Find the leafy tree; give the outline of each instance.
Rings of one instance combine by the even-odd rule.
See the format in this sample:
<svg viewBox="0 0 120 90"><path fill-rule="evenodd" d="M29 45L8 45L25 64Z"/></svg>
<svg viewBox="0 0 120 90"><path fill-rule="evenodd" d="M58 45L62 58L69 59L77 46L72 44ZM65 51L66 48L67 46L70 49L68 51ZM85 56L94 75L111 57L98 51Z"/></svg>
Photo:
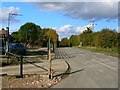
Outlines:
<svg viewBox="0 0 120 90"><path fill-rule="evenodd" d="M111 48L118 46L117 45L118 38L117 37L118 33L114 30L109 29L107 28L103 28L100 32L90 33L83 33L79 35L80 39L80 40L83 44L83 46L91 46L94 47L92 46L96 47L109 48Z"/></svg>
<svg viewBox="0 0 120 90"><path fill-rule="evenodd" d="M58 35L55 30L48 28L46 28L47 30L46 34L44 35L48 38L46 39L50 38L52 42L53 43L57 43L58 39Z"/></svg>
<svg viewBox="0 0 120 90"><path fill-rule="evenodd" d="M118 50L118 56L120 59L120 33L118 33L117 39L118 41L116 45L116 46Z"/></svg>
<svg viewBox="0 0 120 90"><path fill-rule="evenodd" d="M84 33L92 33L92 30L88 29L84 31L82 32Z"/></svg>
<svg viewBox="0 0 120 90"><path fill-rule="evenodd" d="M40 30L39 33L38 39L39 45L44 46L42 47L47 46L48 39L46 35L46 34L48 30L44 28L45 29Z"/></svg>
<svg viewBox="0 0 120 90"><path fill-rule="evenodd" d="M73 46L78 46L79 44L79 36L75 35L72 35L69 39L70 45Z"/></svg>
<svg viewBox="0 0 120 90"><path fill-rule="evenodd" d="M63 47L68 47L69 45L69 40L67 38L63 38L60 42L60 46Z"/></svg>
<svg viewBox="0 0 120 90"><path fill-rule="evenodd" d="M100 31L98 36L99 46L105 48L110 48L115 47L115 45L117 42L117 32L114 31L107 28L103 28L105 29L102 29L101 33Z"/></svg>
<svg viewBox="0 0 120 90"><path fill-rule="evenodd" d="M15 42L19 42L19 38L18 34L19 36L18 32L14 32L10 35L12 36L12 41Z"/></svg>
<svg viewBox="0 0 120 90"><path fill-rule="evenodd" d="M19 32L18 30L19 36L19 41L26 44L35 44L37 42L40 30L41 30L40 26L37 25L31 22L29 22L20 27Z"/></svg>
<svg viewBox="0 0 120 90"><path fill-rule="evenodd" d="M80 34L80 42L84 43L83 44L83 46L90 46L94 45L93 42L93 33L84 33Z"/></svg>
<svg viewBox="0 0 120 90"><path fill-rule="evenodd" d="M35 24L31 22L27 22L29 23L26 23L20 27L19 31L14 33L13 34L13 38L17 40L17 41L21 41L20 42L25 44L28 45L29 44L31 46L47 46L48 38L50 37L52 42L55 43L59 42L58 41L58 35L55 30L48 28L41 29L41 27L40 26Z"/></svg>

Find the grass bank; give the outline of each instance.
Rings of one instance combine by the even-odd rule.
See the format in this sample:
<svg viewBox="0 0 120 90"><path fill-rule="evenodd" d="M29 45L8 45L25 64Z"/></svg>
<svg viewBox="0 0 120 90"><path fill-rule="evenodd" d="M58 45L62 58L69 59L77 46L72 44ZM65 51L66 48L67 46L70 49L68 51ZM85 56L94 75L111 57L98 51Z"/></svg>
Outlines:
<svg viewBox="0 0 120 90"><path fill-rule="evenodd" d="M105 54L110 55L116 57L118 57L118 49L116 48L103 48L91 47L87 47L89 46L83 47L84 46L80 47L79 48L87 50L94 52Z"/></svg>

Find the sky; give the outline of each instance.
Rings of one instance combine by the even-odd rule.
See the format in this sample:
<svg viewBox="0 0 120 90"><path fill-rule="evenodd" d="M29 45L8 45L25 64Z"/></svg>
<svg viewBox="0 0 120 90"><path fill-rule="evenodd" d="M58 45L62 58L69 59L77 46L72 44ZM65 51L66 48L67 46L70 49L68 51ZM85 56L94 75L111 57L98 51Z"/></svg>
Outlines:
<svg viewBox="0 0 120 90"><path fill-rule="evenodd" d="M8 16L10 12L14 14L18 14L18 16L16 16L12 15L10 19L10 33L17 31L18 31L21 26L28 22L32 22L38 25L43 28L51 28L55 29L59 36L59 38L60 40L65 37L69 38L72 35L77 35L83 32L86 28L86 27L90 26L91 22L92 24L94 20L94 32L97 32L104 28L116 29L118 31L120 27L119 22L118 16L119 12L118 7L118 0L102 0L98 2L95 1L91 2L83 1L71 0L67 0L65 3L64 1L58 2L60 1L54 2L56 1L50 2L46 1L46 2L34 0L35 1L27 0L17 0L17 2L14 0L10 2L9 0L4 0L0 5L1 5L0 10L0 20L2 21L2 25L0 25L0 28L4 28L8 26Z"/></svg>

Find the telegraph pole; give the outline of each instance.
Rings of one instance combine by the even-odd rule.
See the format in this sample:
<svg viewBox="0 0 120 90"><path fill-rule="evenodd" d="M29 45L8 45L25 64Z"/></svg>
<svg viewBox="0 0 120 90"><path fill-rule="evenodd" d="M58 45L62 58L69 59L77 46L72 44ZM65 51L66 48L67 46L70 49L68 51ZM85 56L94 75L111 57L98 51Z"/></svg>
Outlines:
<svg viewBox="0 0 120 90"><path fill-rule="evenodd" d="M23 16L19 14L12 13L12 11L11 11L8 16L8 21L7 34L7 48L6 55L9 51L9 40L10 42L9 37L10 25L10 20L13 15L16 16Z"/></svg>
<svg viewBox="0 0 120 90"><path fill-rule="evenodd" d="M9 31L10 25L10 21L11 13L13 12L10 12L8 17L8 21L7 34L7 48L6 55L9 51Z"/></svg>

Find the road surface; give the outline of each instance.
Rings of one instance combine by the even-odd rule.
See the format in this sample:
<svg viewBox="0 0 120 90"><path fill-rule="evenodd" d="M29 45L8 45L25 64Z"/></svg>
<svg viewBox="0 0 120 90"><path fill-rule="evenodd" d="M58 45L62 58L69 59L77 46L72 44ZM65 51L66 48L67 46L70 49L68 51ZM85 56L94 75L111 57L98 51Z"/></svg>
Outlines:
<svg viewBox="0 0 120 90"><path fill-rule="evenodd" d="M58 58L62 60L66 60L69 64L71 68L71 71L68 77L64 79L59 83L52 88L118 88L118 58L106 55L101 54L88 51L77 48L60 48L58 49L59 57L57 55L56 58Z"/></svg>

